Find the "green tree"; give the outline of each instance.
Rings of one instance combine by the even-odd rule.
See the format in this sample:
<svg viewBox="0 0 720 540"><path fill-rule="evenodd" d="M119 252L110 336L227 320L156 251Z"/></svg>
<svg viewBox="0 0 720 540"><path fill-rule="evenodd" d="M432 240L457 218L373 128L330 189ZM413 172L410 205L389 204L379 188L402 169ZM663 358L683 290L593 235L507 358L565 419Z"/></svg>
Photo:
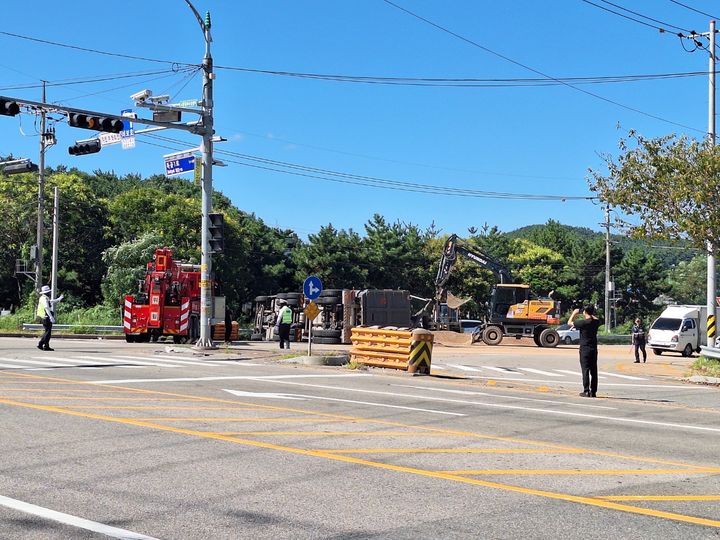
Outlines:
<svg viewBox="0 0 720 540"><path fill-rule="evenodd" d="M337 230L330 224L321 228L318 233L309 235L308 242L295 249L292 256L297 266L296 279L299 283L310 275L317 275L323 281L325 288L362 288L366 286L368 271L367 265L362 257L362 242L360 236L352 230Z"/></svg>
<svg viewBox="0 0 720 540"><path fill-rule="evenodd" d="M650 313L654 313L658 308L652 303L659 295L665 291L665 274L653 254L636 247L625 252L623 257L619 264L613 267L613 279L615 283L616 293L622 298L618 302L618 323L638 317L646 318Z"/></svg>
<svg viewBox="0 0 720 540"><path fill-rule="evenodd" d="M720 148L706 141L696 141L683 136L672 135L651 139L630 132L628 138L620 141L621 154L616 160L610 156L604 156L608 171L607 176L592 170L591 188L604 201L639 219L640 223L636 225L626 225L633 236L657 239L686 239L699 248L704 248L708 240L716 246L720 230Z"/></svg>
<svg viewBox="0 0 720 540"><path fill-rule="evenodd" d="M527 284L535 294L543 296L556 289L560 283L558 270L564 267L564 259L562 255L546 247L542 247L524 239L517 239L514 243L514 252L508 258L513 264L513 271L516 282Z"/></svg>
<svg viewBox="0 0 720 540"><path fill-rule="evenodd" d="M667 285L668 283L667 295L676 302L682 304L694 304L704 305L706 301L706 292L707 258L703 255L699 255L688 261L682 261L669 270L667 277Z"/></svg>

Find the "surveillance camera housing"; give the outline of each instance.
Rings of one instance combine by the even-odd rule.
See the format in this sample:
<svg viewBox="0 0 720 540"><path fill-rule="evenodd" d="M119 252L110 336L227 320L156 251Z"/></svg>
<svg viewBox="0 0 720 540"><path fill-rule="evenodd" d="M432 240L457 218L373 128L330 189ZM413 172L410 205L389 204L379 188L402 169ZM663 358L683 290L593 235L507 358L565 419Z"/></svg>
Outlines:
<svg viewBox="0 0 720 540"><path fill-rule="evenodd" d="M141 91L131 95L131 99L137 102L144 101L150 97L152 96L152 91L148 89L145 89Z"/></svg>
<svg viewBox="0 0 720 540"><path fill-rule="evenodd" d="M146 99L152 103L158 104L169 101L171 96L167 95L158 95L160 96L155 96L149 97Z"/></svg>

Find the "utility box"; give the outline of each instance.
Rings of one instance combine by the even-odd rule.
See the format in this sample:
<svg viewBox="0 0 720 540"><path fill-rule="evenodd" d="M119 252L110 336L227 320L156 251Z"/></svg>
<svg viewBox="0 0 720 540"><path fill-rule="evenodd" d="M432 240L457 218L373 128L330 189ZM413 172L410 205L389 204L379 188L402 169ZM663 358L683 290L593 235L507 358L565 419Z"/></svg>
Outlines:
<svg viewBox="0 0 720 540"><path fill-rule="evenodd" d="M409 292L404 290L379 289L377 290L366 290L359 293L361 308L361 325L372 326L391 326L407 328L411 326L411 305Z"/></svg>

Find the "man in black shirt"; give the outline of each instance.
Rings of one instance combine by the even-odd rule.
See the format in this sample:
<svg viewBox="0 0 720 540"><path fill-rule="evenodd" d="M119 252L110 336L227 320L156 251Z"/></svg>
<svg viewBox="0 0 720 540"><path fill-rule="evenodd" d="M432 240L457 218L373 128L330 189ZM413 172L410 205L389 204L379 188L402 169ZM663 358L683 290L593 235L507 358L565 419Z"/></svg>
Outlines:
<svg viewBox="0 0 720 540"><path fill-rule="evenodd" d="M574 322L575 317L579 314L579 309L575 309L568 320L568 324L578 329L580 333L580 363L583 381L583 391L579 395L583 397L596 397L598 382L598 375L597 362L598 354L597 335L598 329L602 323L595 315L595 310L593 305L586 305L583 310L583 319Z"/></svg>

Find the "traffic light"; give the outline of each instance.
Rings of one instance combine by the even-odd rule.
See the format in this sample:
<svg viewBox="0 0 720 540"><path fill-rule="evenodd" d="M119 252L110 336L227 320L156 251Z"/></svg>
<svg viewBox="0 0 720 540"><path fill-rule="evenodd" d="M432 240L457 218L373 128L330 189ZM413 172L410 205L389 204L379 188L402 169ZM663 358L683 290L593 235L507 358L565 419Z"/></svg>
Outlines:
<svg viewBox="0 0 720 540"><path fill-rule="evenodd" d="M30 161L18 163L7 165L2 169L4 174L8 175L25 173L34 172L38 172L38 166Z"/></svg>
<svg viewBox="0 0 720 540"><path fill-rule="evenodd" d="M210 253L221 253L224 249L224 215L220 213L210 213L209 216L209 233Z"/></svg>
<svg viewBox="0 0 720 540"><path fill-rule="evenodd" d="M95 139L91 140L82 142L76 142L73 146L69 146L68 151L70 155L85 155L100 152L101 148L100 140Z"/></svg>
<svg viewBox="0 0 720 540"><path fill-rule="evenodd" d="M76 113L70 113L68 116L68 122L71 127L75 127L113 133L120 133L124 128L124 124L122 120L105 117L95 116Z"/></svg>
<svg viewBox="0 0 720 540"><path fill-rule="evenodd" d="M13 116L17 115L20 110L18 103L14 101L0 100L0 115Z"/></svg>

